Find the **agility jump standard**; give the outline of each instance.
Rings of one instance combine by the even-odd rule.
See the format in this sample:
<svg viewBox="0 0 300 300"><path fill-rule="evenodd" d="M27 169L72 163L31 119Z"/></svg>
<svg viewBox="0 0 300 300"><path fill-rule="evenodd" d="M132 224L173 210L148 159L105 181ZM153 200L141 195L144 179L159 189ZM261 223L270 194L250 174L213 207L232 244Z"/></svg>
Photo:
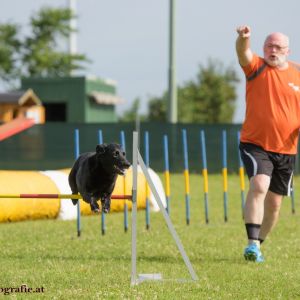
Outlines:
<svg viewBox="0 0 300 300"><path fill-rule="evenodd" d="M132 163L133 174L132 197L132 253L131 262L132 266L131 273L131 286L136 285L144 281L149 280L163 280L161 274L137 274L137 207L137 185L138 173L137 168L139 163L142 170L151 190L153 195L155 198L169 230L174 240L181 255L188 270L193 281L199 280L188 257L180 240L178 235L166 210L151 178L147 168L139 152L138 147L138 134L135 130L133 133L133 158ZM185 282L188 280L180 279L176 279L181 282Z"/></svg>

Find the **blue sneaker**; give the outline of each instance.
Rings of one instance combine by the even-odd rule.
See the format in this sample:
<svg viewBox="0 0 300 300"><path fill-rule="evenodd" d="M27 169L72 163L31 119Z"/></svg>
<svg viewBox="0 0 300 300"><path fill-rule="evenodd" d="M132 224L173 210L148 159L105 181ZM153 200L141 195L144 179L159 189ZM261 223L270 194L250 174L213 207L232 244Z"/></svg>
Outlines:
<svg viewBox="0 0 300 300"><path fill-rule="evenodd" d="M256 244L254 242L246 247L244 251L244 255L245 259L250 261L257 262L264 262L264 258L260 250Z"/></svg>

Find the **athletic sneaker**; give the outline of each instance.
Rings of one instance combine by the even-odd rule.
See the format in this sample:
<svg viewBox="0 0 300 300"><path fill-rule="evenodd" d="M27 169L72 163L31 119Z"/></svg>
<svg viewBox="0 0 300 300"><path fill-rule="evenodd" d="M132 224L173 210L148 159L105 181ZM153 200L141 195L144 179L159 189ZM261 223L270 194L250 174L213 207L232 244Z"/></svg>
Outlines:
<svg viewBox="0 0 300 300"><path fill-rule="evenodd" d="M264 262L264 258L260 250L256 244L254 243L252 243L245 248L244 252L244 256L246 260L257 262Z"/></svg>

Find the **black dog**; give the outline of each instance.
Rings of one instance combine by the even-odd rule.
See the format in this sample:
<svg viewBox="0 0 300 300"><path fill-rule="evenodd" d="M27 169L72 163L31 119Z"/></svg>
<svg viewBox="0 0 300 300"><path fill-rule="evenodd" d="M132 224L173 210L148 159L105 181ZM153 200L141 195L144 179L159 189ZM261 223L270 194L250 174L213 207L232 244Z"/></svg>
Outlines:
<svg viewBox="0 0 300 300"><path fill-rule="evenodd" d="M90 204L92 211L99 212L99 206L97 202L101 198L102 210L106 213L108 213L110 209L111 197L116 181L118 175L124 175L125 169L129 169L130 165L125 156L125 153L119 144L113 144L101 144L96 146L96 152L89 152L81 154L75 162L69 174L69 184L73 194L77 194L80 193L84 201ZM78 201L77 199L72 199L73 204L76 205Z"/></svg>

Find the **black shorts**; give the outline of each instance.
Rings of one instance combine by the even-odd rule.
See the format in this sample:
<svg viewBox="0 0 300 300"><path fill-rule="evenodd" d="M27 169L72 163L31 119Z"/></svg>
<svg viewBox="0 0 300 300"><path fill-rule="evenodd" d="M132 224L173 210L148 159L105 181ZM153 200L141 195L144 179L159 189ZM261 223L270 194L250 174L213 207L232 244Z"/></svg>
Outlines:
<svg viewBox="0 0 300 300"><path fill-rule="evenodd" d="M253 176L260 174L264 174L270 176L271 180L269 190L275 193L282 195L290 195L292 188L292 181L294 169L295 161L295 155L283 154L272 152L266 151L261 147L254 144L241 142L239 146L240 151L243 162L249 179Z"/></svg>

